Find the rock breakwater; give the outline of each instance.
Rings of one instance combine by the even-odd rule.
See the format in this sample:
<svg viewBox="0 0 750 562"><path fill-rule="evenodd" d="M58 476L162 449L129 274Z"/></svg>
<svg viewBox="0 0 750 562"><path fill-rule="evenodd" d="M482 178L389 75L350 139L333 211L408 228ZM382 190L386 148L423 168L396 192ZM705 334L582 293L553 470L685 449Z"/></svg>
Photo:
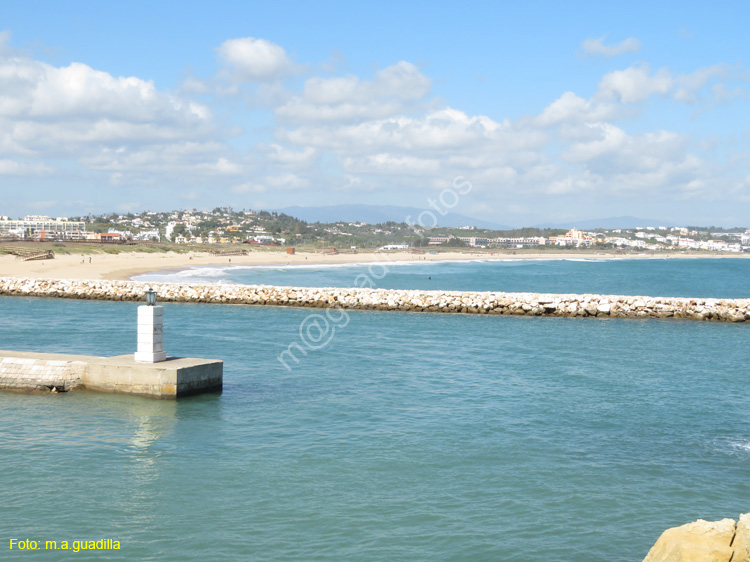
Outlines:
<svg viewBox="0 0 750 562"><path fill-rule="evenodd" d="M152 287L157 291L161 302L179 302L289 306L315 308L337 308L367 310L538 316L639 318L676 318L702 320L741 322L750 321L750 299L729 299L596 295L482 292L428 290L399 290L356 288L323 288L252 285L156 283L150 284L131 281L25 279L0 277L0 295L123 301L143 301L145 289Z"/></svg>

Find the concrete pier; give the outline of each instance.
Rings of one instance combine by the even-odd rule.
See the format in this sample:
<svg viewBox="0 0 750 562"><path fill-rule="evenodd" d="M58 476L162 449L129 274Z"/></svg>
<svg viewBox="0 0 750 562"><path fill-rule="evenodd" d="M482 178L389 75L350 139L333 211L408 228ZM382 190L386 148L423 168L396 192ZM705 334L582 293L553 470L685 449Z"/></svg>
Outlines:
<svg viewBox="0 0 750 562"><path fill-rule="evenodd" d="M10 351L0 350L0 390L35 390L59 392L83 388L100 391L139 395L165 399L171 399L194 394L222 391L223 382L223 362L219 360L169 357L159 363L148 363L136 362L133 355L106 357Z"/></svg>

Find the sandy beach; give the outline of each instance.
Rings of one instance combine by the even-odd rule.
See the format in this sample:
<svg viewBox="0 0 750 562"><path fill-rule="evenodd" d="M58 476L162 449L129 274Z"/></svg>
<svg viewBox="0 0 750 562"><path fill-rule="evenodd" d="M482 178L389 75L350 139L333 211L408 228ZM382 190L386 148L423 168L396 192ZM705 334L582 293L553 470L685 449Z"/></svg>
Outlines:
<svg viewBox="0 0 750 562"><path fill-rule="evenodd" d="M161 253L127 252L116 254L57 254L53 260L23 261L12 255L0 255L0 276L25 278L126 280L143 273L166 270L179 270L197 266L220 265L283 265L361 263L389 261L438 261L484 259L513 260L614 258L619 259L710 257L743 258L746 254L694 254L686 255L681 253L637 254L622 255L611 252L573 252L569 251L513 254L509 251L493 253L448 252L416 254L409 252L364 252L353 254L325 254L309 252L298 252L292 256L280 251L252 251L246 256L217 256L202 252L178 253L171 252Z"/></svg>

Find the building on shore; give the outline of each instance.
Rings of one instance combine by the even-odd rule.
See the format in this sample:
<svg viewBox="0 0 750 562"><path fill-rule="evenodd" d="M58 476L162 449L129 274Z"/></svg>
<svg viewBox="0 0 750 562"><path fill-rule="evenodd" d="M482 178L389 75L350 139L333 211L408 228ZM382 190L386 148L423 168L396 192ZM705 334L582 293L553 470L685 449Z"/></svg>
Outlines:
<svg viewBox="0 0 750 562"><path fill-rule="evenodd" d="M595 243L595 238L585 233L574 228L572 228L568 233L558 236L551 236L549 239L551 244L562 246L573 246L578 247L582 246L589 247Z"/></svg>
<svg viewBox="0 0 750 562"><path fill-rule="evenodd" d="M504 238L499 237L490 240L492 247L511 247L520 248L530 246L546 245L547 239L543 237L526 237Z"/></svg>
<svg viewBox="0 0 750 562"><path fill-rule="evenodd" d="M463 242L468 246L473 247L482 247L482 248L490 246L490 238L474 237L458 237L459 240Z"/></svg>
<svg viewBox="0 0 750 562"><path fill-rule="evenodd" d="M452 238L454 237L450 236L437 236L435 237L429 237L428 241L428 245L441 245L446 243Z"/></svg>
<svg viewBox="0 0 750 562"><path fill-rule="evenodd" d="M81 221L70 221L65 217L52 218L47 216L28 215L21 220L12 220L6 217L0 220L0 233L12 233L18 238L57 239L81 239L81 233L85 232L85 222Z"/></svg>
<svg viewBox="0 0 750 562"><path fill-rule="evenodd" d="M377 251L386 251L403 250L407 250L411 247L407 244L389 244L378 248Z"/></svg>
<svg viewBox="0 0 750 562"><path fill-rule="evenodd" d="M480 248L497 247L514 247L519 248L529 246L545 245L547 241L545 237L526 237L504 238L470 237L438 236L429 238L428 246L441 245L448 243L450 240L457 239L464 243L468 247Z"/></svg>

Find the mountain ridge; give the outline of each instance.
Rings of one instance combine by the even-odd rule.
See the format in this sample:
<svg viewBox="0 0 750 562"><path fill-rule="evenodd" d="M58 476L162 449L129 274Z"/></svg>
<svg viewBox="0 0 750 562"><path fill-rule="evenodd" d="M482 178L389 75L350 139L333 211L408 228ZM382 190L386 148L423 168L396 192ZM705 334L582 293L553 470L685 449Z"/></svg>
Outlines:
<svg viewBox="0 0 750 562"><path fill-rule="evenodd" d="M497 230L512 230L525 227L544 229L631 229L638 227L670 226L670 221L640 218L631 216L623 216L560 222L558 223L548 222L532 225L510 226L457 213L448 212L444 215L437 211L430 209L389 205L347 204L326 206L292 206L270 210L292 216L310 223L363 222L370 224L384 223L388 221L418 223L421 215L426 222L422 226L431 227L434 216L439 227L450 227L473 226L484 229Z"/></svg>

